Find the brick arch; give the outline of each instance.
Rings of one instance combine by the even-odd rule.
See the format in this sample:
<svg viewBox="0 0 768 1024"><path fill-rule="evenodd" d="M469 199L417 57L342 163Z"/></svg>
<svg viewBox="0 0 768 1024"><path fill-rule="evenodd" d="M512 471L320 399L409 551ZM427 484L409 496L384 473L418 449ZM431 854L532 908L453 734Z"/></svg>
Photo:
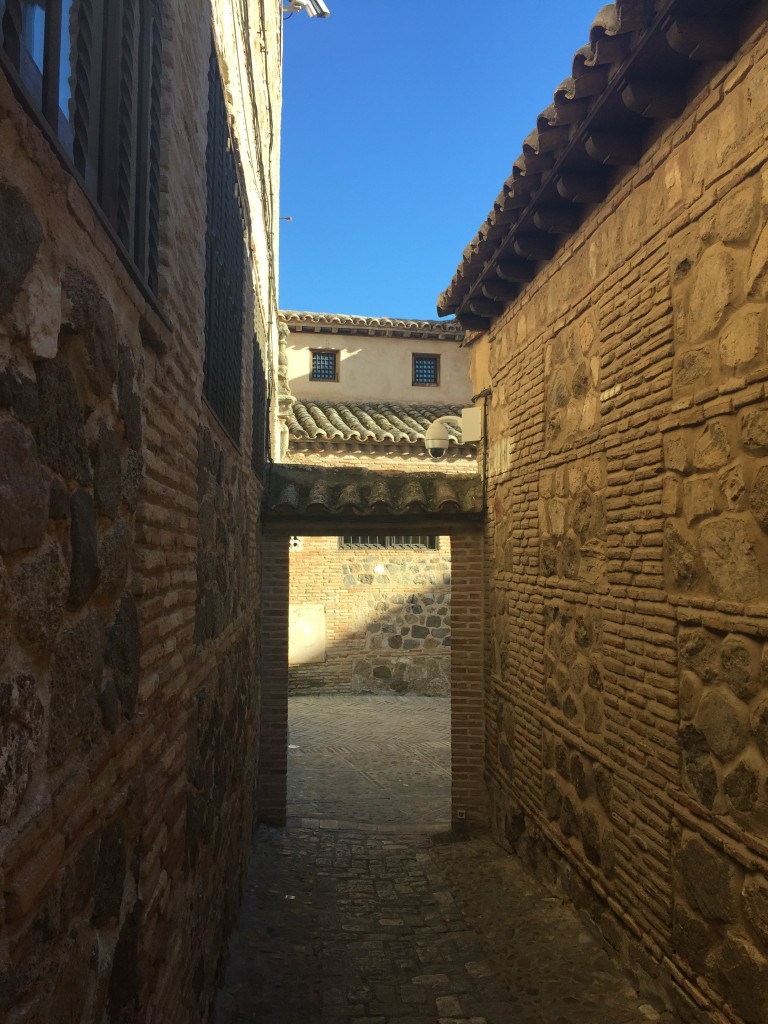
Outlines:
<svg viewBox="0 0 768 1024"><path fill-rule="evenodd" d="M288 692L289 540L291 535L341 536L359 530L449 536L451 541L452 572L451 723L451 820L454 828L475 828L487 825L487 799L484 778L484 714L483 624L484 610L483 569L483 533L481 524L456 518L440 522L415 516L399 517L396 524L357 518L354 525L336 520L311 523L301 517L283 519L266 529L263 537L262 652L261 681L261 733L257 781L257 820L268 825L286 824L287 791Z"/></svg>

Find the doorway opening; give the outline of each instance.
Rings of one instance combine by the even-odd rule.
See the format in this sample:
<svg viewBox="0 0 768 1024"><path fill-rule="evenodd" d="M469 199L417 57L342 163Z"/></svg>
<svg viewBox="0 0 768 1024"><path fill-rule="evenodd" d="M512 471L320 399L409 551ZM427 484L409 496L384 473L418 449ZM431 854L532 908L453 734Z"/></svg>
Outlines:
<svg viewBox="0 0 768 1024"><path fill-rule="evenodd" d="M287 818L288 824L428 831L448 828L451 822L451 546L449 536L359 533L336 536L293 536L289 544L289 614Z"/></svg>

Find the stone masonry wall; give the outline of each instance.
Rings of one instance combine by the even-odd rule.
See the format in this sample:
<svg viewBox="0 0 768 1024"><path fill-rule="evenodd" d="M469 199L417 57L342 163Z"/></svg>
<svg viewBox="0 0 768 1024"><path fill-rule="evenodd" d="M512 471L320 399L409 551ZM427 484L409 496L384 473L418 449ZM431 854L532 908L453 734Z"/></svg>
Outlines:
<svg viewBox="0 0 768 1024"><path fill-rule="evenodd" d="M486 725L487 773L494 830L591 916L631 969L654 984L687 1022L768 1022L768 321L768 36L763 19L751 40L692 100L685 115L658 135L638 167L620 176L618 185L485 337L475 342L473 390L493 384L490 418L491 512L487 541L488 603Z"/></svg>
<svg viewBox="0 0 768 1024"><path fill-rule="evenodd" d="M91 205L0 73L0 532L0 1019L45 1024L120 1022L191 1024L205 1022L237 905L250 841L259 710L258 650L260 481L252 471L249 429L237 449L202 400L206 191L205 157L211 10L203 0L165 0L163 52L160 287L156 305L137 287ZM272 77L279 72L280 14L271 10L261 36L269 39ZM245 27L231 24L232 4L212 20L232 51ZM251 423L251 359L244 356L243 424ZM252 299L246 300L246 354L258 318ZM256 216L254 251L273 253Z"/></svg>
<svg viewBox="0 0 768 1024"><path fill-rule="evenodd" d="M324 605L326 626L326 655L322 663L290 665L289 684L292 692L356 692L450 694L450 597L451 567L449 538L438 538L439 550L340 548L338 537L301 537L300 548L290 552L290 601L295 615L305 605Z"/></svg>

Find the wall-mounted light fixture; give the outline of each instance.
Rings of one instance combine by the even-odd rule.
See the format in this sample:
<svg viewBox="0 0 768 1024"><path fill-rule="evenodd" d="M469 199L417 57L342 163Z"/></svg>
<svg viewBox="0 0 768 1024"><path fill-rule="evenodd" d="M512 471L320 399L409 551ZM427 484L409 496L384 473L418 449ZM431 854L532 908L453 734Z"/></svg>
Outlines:
<svg viewBox="0 0 768 1024"><path fill-rule="evenodd" d="M315 17L326 18L330 16L330 10L322 0L290 0L290 2L283 6L283 13L290 16L298 11L305 11L309 17Z"/></svg>

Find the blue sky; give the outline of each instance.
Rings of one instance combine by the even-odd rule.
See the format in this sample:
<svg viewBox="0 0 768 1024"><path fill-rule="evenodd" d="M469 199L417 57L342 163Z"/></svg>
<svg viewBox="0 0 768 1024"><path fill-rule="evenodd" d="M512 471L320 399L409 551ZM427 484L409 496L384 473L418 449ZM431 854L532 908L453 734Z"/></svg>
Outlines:
<svg viewBox="0 0 768 1024"><path fill-rule="evenodd" d="M301 11L285 22L281 213L293 220L281 223L280 307L373 316L435 318L436 297L449 283L465 247L487 215L540 111L550 103L555 89L570 72L573 52L588 41L590 25L601 4L592 0L463 0L327 0L331 17L310 19Z"/></svg>

